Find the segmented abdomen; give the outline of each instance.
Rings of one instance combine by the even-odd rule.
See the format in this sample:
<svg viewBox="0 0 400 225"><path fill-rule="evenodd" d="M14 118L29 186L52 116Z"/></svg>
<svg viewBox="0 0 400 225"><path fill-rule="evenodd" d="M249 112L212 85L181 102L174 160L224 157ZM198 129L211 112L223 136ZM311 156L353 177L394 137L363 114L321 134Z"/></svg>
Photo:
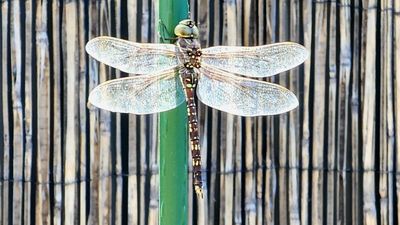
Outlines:
<svg viewBox="0 0 400 225"><path fill-rule="evenodd" d="M188 70L184 69L181 73L181 77L182 83L184 87L187 104L187 110L189 130L190 144L192 157L193 175L193 183L196 193L202 198L202 189L201 166L201 159L200 142L198 124L197 110L195 100L195 91L197 83L197 73L193 70Z"/></svg>

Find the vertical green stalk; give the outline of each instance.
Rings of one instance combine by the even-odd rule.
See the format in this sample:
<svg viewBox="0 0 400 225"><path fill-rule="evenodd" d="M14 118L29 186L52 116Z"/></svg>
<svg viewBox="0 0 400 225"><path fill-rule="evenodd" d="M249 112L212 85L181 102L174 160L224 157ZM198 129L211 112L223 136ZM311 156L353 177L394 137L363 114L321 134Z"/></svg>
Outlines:
<svg viewBox="0 0 400 225"><path fill-rule="evenodd" d="M188 198L187 187L188 189L187 162L188 151L187 118L186 105L184 104L175 109L167 112L160 113L159 120L159 139L160 165L159 169L160 179L160 197L159 206L160 210L159 225L187 225L188 217L187 210ZM173 35L175 26L182 20L187 18L189 9L187 0L159 0L159 18L163 27L159 27L160 34L165 37L160 38L162 42L171 37L166 37L168 34ZM169 31L163 33L163 28Z"/></svg>

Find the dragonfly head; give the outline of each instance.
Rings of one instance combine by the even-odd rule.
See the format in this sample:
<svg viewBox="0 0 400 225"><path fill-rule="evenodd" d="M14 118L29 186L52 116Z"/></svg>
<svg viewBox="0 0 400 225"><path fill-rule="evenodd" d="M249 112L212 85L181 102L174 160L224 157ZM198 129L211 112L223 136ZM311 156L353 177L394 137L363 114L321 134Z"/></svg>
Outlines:
<svg viewBox="0 0 400 225"><path fill-rule="evenodd" d="M198 38L199 34L199 31L194 21L189 19L185 19L185 20L180 21L178 25L175 28L174 32L176 36L183 38Z"/></svg>

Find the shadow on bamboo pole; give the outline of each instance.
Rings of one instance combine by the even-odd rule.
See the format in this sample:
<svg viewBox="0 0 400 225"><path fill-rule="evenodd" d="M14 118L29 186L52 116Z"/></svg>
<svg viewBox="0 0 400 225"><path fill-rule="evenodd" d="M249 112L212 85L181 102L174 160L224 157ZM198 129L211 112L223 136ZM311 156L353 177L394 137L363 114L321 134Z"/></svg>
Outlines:
<svg viewBox="0 0 400 225"><path fill-rule="evenodd" d="M159 137L160 165L159 169L160 179L160 197L159 206L160 210L159 225L186 225L188 220L187 215L188 194L187 157L188 153L187 132L187 124L186 105L182 104L177 108L167 112L160 113L159 120ZM160 42L165 42L169 37L164 37L168 34L174 34L174 27L182 20L188 18L189 9L187 0L161 0L159 3L159 18L163 27L158 28L159 31L165 29L169 32L159 32L162 37Z"/></svg>

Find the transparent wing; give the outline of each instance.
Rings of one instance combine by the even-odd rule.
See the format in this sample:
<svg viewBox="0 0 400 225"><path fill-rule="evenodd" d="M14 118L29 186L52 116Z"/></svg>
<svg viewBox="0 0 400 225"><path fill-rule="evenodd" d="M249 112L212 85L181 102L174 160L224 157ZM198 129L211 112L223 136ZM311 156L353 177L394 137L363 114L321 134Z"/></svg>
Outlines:
<svg viewBox="0 0 400 225"><path fill-rule="evenodd" d="M98 107L107 110L115 112L138 114L144 114L155 113L169 110L174 108L185 101L184 94L178 76L175 75L176 72L172 70L161 74L141 76L136 76L111 80L101 84L92 90L89 96L89 102Z"/></svg>
<svg viewBox="0 0 400 225"><path fill-rule="evenodd" d="M202 67L201 73L197 89L197 95L200 100L207 105L222 111L241 116L249 116L272 115L283 113L291 110L298 106L298 101L295 95L284 87L275 84L227 74L226 72L207 67Z"/></svg>
<svg viewBox="0 0 400 225"><path fill-rule="evenodd" d="M202 63L228 72L251 77L267 77L293 68L304 62L308 56L308 52L303 46L296 43L286 42L253 47L223 46L219 46L203 49Z"/></svg>
<svg viewBox="0 0 400 225"><path fill-rule="evenodd" d="M105 64L118 69L124 72L134 74L149 74L171 69L175 67L179 64L178 60L175 54L175 50L176 46L171 44L146 44L136 43L120 39L109 37L98 37L89 41L86 45L86 49L87 53L97 60Z"/></svg>

